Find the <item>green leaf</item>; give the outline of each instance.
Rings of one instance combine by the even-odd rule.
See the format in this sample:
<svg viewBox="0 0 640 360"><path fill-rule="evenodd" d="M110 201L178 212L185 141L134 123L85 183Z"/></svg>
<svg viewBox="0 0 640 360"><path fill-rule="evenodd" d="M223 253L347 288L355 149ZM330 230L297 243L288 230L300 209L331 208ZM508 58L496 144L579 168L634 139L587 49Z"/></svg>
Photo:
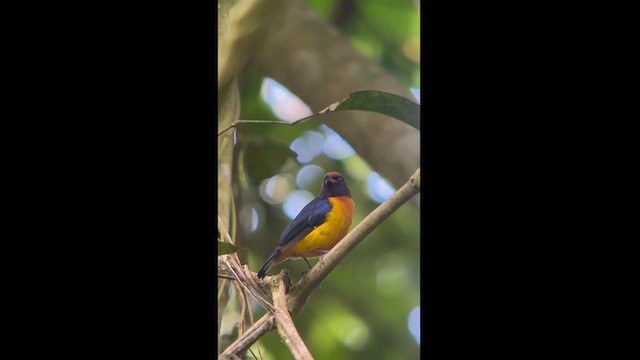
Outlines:
<svg viewBox="0 0 640 360"><path fill-rule="evenodd" d="M386 115L397 119L419 130L420 128L420 106L414 102L403 97L394 94L378 91L368 90L353 93L346 99L335 103L318 113L322 114L333 111L356 110L368 111Z"/></svg>
<svg viewBox="0 0 640 360"><path fill-rule="evenodd" d="M338 111L351 110L357 110L373 112L389 116L399 120L419 130L420 130L420 106L413 101L397 95L380 91L369 90L351 93L349 97L343 100L332 104L317 114L295 121L297 123L313 117L318 117L327 113Z"/></svg>
<svg viewBox="0 0 640 360"><path fill-rule="evenodd" d="M234 246L233 244L221 242L222 241L218 241L218 256L236 252L238 251L238 247Z"/></svg>
<svg viewBox="0 0 640 360"><path fill-rule="evenodd" d="M297 154L289 148L288 144L268 139L255 139L246 141L241 151L241 163L244 167L245 173L251 180L258 181L268 178L277 174L288 159L296 160Z"/></svg>

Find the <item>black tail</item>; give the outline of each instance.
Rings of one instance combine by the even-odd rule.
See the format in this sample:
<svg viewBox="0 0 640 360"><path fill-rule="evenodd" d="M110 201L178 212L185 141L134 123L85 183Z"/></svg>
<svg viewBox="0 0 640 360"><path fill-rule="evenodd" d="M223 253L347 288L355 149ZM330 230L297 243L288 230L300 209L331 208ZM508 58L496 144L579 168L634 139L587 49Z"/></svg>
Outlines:
<svg viewBox="0 0 640 360"><path fill-rule="evenodd" d="M280 249L276 249L270 256L266 261L258 273L258 278L263 279L266 275L266 274L274 264L273 263L277 256L281 253Z"/></svg>

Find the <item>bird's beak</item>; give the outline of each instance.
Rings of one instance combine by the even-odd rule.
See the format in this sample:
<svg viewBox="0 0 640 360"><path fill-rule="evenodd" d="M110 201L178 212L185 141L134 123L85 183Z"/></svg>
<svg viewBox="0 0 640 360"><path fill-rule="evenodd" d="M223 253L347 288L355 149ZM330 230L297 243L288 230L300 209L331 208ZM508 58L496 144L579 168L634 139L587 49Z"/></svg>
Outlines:
<svg viewBox="0 0 640 360"><path fill-rule="evenodd" d="M334 183L338 183L336 182L338 181L333 178L329 177L328 176L327 181Z"/></svg>

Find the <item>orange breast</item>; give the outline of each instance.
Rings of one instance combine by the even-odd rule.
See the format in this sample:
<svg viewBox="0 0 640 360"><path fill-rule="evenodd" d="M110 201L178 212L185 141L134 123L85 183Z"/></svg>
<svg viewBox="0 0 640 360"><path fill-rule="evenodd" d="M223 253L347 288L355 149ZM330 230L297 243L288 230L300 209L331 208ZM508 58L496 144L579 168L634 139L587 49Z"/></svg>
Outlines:
<svg viewBox="0 0 640 360"><path fill-rule="evenodd" d="M304 238L284 251L282 255L289 257L300 257L311 258L321 256L330 250L348 233L352 220L353 211L355 207L353 200L349 197L333 197L328 199L332 205L332 211L328 214L325 222L317 227Z"/></svg>

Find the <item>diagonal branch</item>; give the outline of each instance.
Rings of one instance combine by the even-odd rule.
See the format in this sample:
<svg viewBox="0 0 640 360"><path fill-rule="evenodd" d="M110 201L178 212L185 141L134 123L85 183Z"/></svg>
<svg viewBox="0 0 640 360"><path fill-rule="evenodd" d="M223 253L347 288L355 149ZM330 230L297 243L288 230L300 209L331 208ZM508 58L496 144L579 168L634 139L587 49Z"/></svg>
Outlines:
<svg viewBox="0 0 640 360"><path fill-rule="evenodd" d="M248 329L226 349L219 355L219 360L228 359L234 359L234 356L245 351L265 334L275 328L275 316L271 313L266 313Z"/></svg>
<svg viewBox="0 0 640 360"><path fill-rule="evenodd" d="M406 184L399 189L394 195L374 210L328 253L324 257L322 262L318 262L287 294L287 306L290 312L294 315L301 311L311 293L339 262L369 234L396 210L420 191L420 168L418 168ZM254 324L241 336L220 354L220 359L231 359L233 355L244 352L263 335L276 327L274 312L268 312ZM279 274L275 276L268 276L261 282L265 284L272 283ZM256 278L256 273L251 273L253 282Z"/></svg>

